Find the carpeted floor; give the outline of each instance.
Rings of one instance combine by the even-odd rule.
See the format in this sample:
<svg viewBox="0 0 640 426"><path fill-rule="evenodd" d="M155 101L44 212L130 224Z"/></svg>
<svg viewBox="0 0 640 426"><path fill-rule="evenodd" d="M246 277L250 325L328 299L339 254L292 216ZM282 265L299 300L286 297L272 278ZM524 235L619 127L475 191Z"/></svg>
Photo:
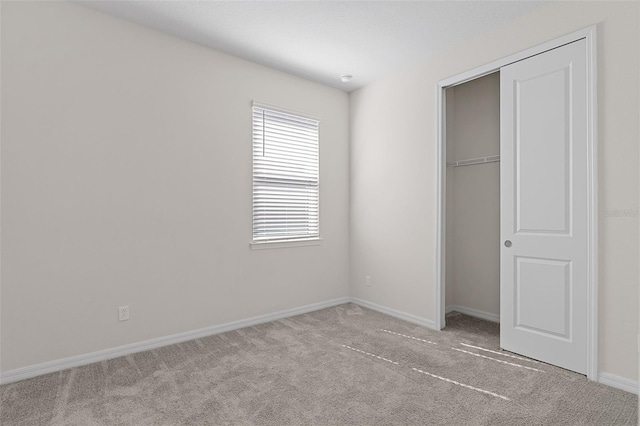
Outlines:
<svg viewBox="0 0 640 426"><path fill-rule="evenodd" d="M449 315L445 331L437 332L350 304L299 316L1 386L0 422L4 425L219 425L227 424L312 425L428 424L436 425L631 425L637 422L638 401L635 395L590 382L583 376L507 353L499 353L499 325L457 314Z"/></svg>

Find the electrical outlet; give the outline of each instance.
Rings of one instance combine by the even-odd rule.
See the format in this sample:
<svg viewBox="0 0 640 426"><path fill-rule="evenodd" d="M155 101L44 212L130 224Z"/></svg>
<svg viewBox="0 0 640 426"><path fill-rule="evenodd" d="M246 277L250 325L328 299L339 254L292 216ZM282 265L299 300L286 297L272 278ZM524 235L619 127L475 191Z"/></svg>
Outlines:
<svg viewBox="0 0 640 426"><path fill-rule="evenodd" d="M367 275L365 278L365 286L370 287L371 287L371 276Z"/></svg>
<svg viewBox="0 0 640 426"><path fill-rule="evenodd" d="M124 321L129 319L129 306L122 306L118 308L119 317L119 321Z"/></svg>

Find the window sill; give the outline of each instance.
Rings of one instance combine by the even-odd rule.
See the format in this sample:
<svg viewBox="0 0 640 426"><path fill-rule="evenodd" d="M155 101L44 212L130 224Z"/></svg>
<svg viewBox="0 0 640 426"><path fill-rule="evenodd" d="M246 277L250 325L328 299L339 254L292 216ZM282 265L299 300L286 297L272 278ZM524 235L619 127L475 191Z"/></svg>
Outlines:
<svg viewBox="0 0 640 426"><path fill-rule="evenodd" d="M250 244L252 250L272 249L281 248L311 246L322 245L322 238L311 238L309 239L285 240L278 241L274 241L252 242Z"/></svg>

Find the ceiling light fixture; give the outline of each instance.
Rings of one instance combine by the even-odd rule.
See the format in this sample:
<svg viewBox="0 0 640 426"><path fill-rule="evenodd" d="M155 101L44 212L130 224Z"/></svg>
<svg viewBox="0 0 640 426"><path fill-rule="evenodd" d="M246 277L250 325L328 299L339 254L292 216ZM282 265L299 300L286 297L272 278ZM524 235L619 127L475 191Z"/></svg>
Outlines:
<svg viewBox="0 0 640 426"><path fill-rule="evenodd" d="M341 81L344 83L346 83L350 81L353 77L351 74L344 74L340 76Z"/></svg>

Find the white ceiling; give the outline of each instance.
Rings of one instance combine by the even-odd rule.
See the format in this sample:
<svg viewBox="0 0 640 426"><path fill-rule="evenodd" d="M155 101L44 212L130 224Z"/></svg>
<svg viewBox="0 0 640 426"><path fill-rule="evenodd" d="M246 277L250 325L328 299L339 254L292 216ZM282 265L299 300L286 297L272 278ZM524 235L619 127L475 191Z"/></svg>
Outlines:
<svg viewBox="0 0 640 426"><path fill-rule="evenodd" d="M90 8L188 40L343 90L351 91L393 72L421 62L456 44L530 13L548 2L538 1L76 1ZM340 82L341 74L351 74L355 77L347 84Z"/></svg>

